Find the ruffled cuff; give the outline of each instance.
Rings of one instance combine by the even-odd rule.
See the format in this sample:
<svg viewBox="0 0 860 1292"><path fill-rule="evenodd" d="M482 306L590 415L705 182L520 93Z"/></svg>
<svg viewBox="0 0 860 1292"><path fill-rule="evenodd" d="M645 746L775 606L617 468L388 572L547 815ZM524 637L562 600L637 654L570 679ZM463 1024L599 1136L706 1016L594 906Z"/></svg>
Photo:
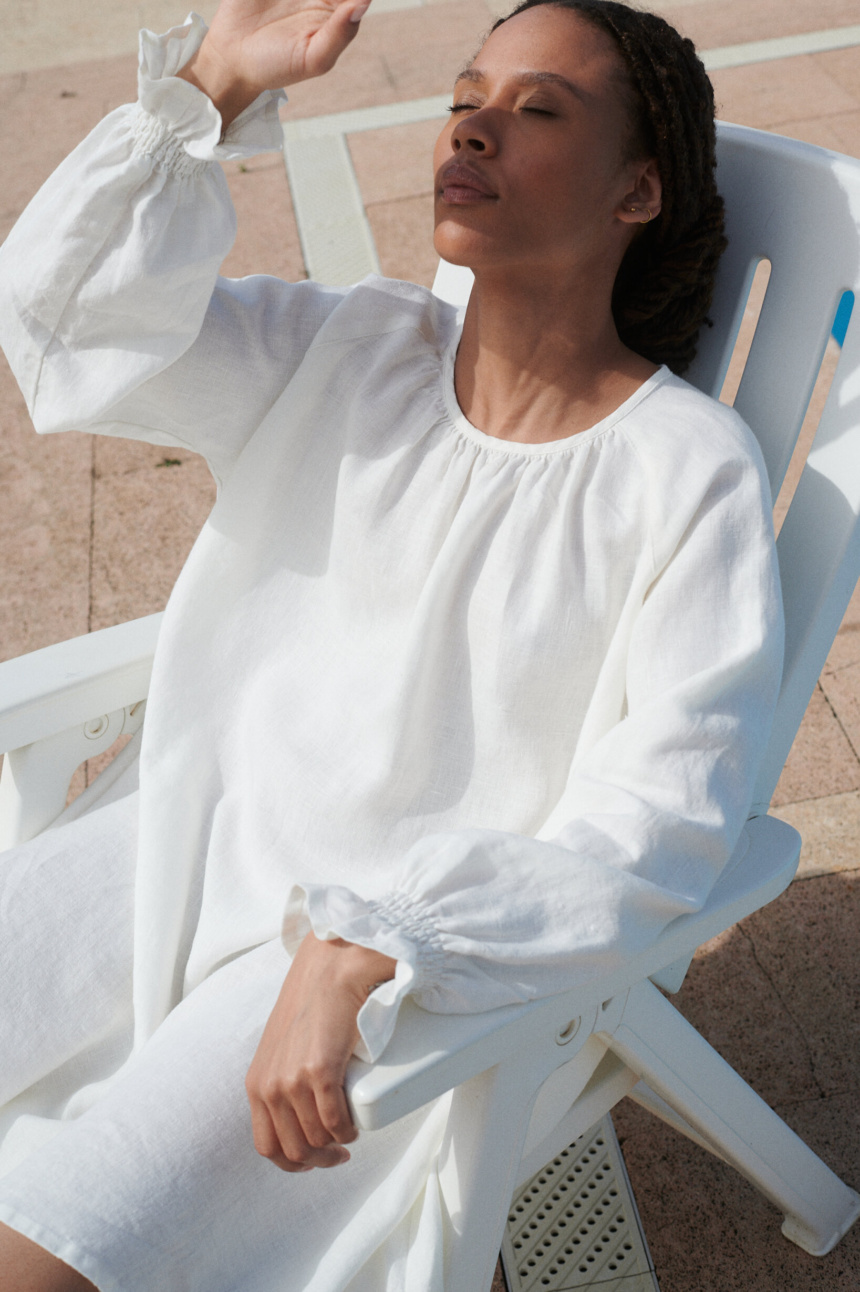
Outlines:
<svg viewBox="0 0 860 1292"><path fill-rule="evenodd" d="M283 141L277 106L287 98L282 90L263 92L230 124L221 143L222 119L211 99L199 89L176 75L199 48L208 29L207 24L193 11L183 24L159 36L145 29L140 32L138 82L140 116L135 132L137 150L155 158L165 168L185 172L196 169L196 164L247 157L266 151L280 151Z"/></svg>
<svg viewBox="0 0 860 1292"><path fill-rule="evenodd" d="M380 1057L392 1036L402 1000L434 982L441 971L444 953L438 932L410 897L396 893L382 901L364 900L344 886L294 885L287 902L282 929L283 942L290 955L294 955L304 937L311 931L321 940L338 938L370 948L396 959L397 965L394 978L378 986L370 995L358 1014L359 1040L354 1051L357 1057L371 1064Z"/></svg>

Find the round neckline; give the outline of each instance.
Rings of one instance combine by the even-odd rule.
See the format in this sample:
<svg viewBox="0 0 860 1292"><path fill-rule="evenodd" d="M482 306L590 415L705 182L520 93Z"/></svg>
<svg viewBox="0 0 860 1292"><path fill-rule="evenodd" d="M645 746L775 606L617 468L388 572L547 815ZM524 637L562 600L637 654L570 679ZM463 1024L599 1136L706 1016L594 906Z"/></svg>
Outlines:
<svg viewBox="0 0 860 1292"><path fill-rule="evenodd" d="M476 427L466 418L457 400L454 379L454 366L462 329L460 325L446 350L441 374L444 402L449 420L458 431L480 447L512 456L533 457L548 456L572 452L579 444L587 443L608 430L629 414L632 409L661 385L671 374L666 365L662 365L629 397L611 413L590 427L566 437L539 443L513 441L490 435Z"/></svg>

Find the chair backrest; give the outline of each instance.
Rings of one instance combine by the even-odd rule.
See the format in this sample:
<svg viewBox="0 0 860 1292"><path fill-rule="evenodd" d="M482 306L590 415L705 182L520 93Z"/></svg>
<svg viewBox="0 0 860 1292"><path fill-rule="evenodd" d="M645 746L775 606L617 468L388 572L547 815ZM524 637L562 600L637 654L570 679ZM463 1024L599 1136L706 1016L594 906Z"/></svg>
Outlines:
<svg viewBox="0 0 860 1292"><path fill-rule="evenodd" d="M720 122L718 129L718 182L726 203L729 246L721 261L711 313L713 327L703 329L697 358L686 376L698 388L719 398L734 350L757 267L765 259L772 265L767 291L734 405L754 431L763 451L774 499L779 491L799 435L841 297L850 290L860 299L860 161L766 132ZM814 441L777 541L786 615L786 657L780 696L771 739L761 767L754 797L754 812L765 812L860 572L860 306L852 314L835 375ZM472 284L470 272L442 263L433 289L457 305L465 302Z"/></svg>

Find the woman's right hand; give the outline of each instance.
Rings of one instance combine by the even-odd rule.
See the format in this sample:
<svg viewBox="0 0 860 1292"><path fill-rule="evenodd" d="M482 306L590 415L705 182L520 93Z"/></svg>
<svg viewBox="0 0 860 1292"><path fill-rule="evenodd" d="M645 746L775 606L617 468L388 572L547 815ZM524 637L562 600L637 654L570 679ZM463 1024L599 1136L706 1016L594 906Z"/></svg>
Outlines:
<svg viewBox="0 0 860 1292"><path fill-rule="evenodd" d="M369 0L222 0L201 47L178 74L210 96L221 115L224 129L264 90L284 87L327 73L357 33L359 21L368 7Z"/></svg>

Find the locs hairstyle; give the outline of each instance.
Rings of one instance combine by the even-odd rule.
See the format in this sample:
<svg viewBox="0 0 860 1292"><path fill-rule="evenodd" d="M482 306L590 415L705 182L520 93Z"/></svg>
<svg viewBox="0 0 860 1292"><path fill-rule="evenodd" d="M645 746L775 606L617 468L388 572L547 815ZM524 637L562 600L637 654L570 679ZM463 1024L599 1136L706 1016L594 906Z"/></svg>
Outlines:
<svg viewBox="0 0 860 1292"><path fill-rule="evenodd" d="M505 18L498 20L492 30L519 13L545 3L574 12L608 34L615 41L627 67L631 92L632 155L655 157L663 185L662 213L653 221L642 225L628 248L617 275L611 306L621 340L633 351L682 375L695 356L700 328L707 320L718 262L725 247L723 202L716 186L714 98L712 85L693 45L662 18L610 0L524 0Z"/></svg>

